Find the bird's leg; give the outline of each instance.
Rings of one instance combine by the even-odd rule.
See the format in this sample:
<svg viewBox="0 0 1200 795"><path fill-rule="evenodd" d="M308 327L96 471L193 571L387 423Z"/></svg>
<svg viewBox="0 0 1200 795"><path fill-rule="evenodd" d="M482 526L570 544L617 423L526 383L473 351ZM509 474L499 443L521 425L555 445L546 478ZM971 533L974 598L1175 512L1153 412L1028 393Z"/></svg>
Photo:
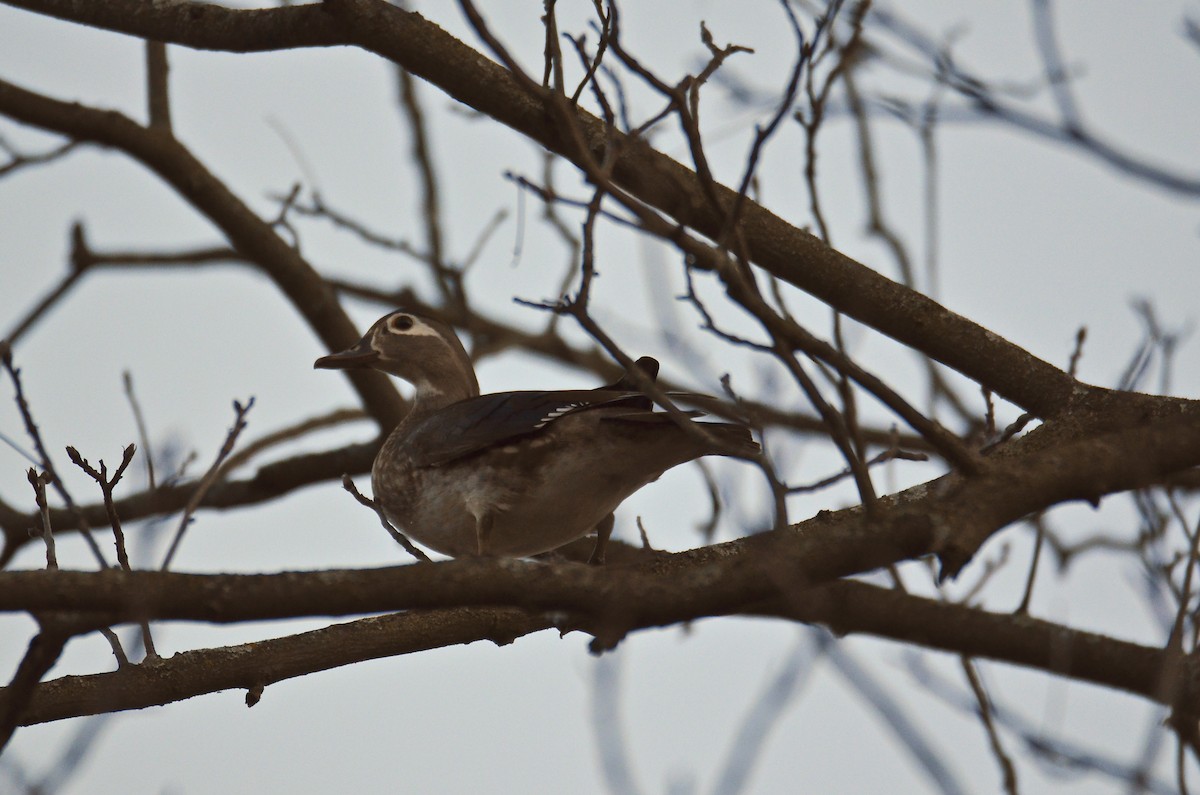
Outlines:
<svg viewBox="0 0 1200 795"><path fill-rule="evenodd" d="M490 512L485 512L477 518L477 554L482 557L488 554L487 550L489 546L490 537L494 522L494 515Z"/></svg>
<svg viewBox="0 0 1200 795"><path fill-rule="evenodd" d="M614 527L615 519L614 514L610 513L596 525L597 537L595 546L591 555L588 561L588 565L603 565L605 561L605 553L608 541L611 536Z"/></svg>

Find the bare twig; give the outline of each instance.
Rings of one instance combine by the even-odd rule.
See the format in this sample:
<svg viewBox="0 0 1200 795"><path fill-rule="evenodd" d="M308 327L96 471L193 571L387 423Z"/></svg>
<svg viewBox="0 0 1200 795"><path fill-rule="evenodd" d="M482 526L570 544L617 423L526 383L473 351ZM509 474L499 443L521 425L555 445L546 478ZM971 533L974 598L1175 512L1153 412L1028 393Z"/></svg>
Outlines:
<svg viewBox="0 0 1200 795"><path fill-rule="evenodd" d="M1118 784L1136 782L1136 789L1157 795L1178 795L1178 791L1169 786L1165 780L1157 778L1149 771L1124 761L1124 755L1120 755L1120 761L1111 754L1089 749L1075 740L1048 733L1043 721L1026 720L1017 711L1002 709L1000 705L991 704L992 720L1018 738L1032 759L1038 760L1052 771L1077 774L1082 771L1098 774ZM937 674L926 661L928 656L912 650L904 654L905 662L917 684L928 693L954 709L974 714L978 712L978 700L969 689L965 691L945 677ZM1161 718L1151 717L1151 722L1158 730Z"/></svg>
<svg viewBox="0 0 1200 795"><path fill-rule="evenodd" d="M421 251L408 241L401 238L390 238L379 232L370 229L360 222L330 206L321 194L314 192L310 198L310 204L306 205L297 201L291 195L290 211L300 216L328 219L335 227L349 232L368 244L404 254L424 263L430 263L432 259L429 252ZM289 201L289 195L274 195L270 197L282 205Z"/></svg>
<svg viewBox="0 0 1200 795"><path fill-rule="evenodd" d="M857 55L857 44L861 31L861 18L868 4L862 2L857 6L851 26L852 34L850 41L841 48L837 65L832 69L818 88L816 83L815 68L818 60L822 60L834 45L832 34L822 39L822 33L830 28L829 24L839 12L843 4L839 1L828 3L828 12L820 17L812 42L805 42L801 39L801 56L795 71L797 78L806 62L809 67L804 74L804 85L808 106L808 114L797 112L794 116L805 132L805 161L804 176L812 214L821 239L827 243L831 243L830 231L823 212L817 187L817 138L825 117L830 93L835 84L849 69ZM793 25L800 34L794 18Z"/></svg>
<svg viewBox="0 0 1200 795"><path fill-rule="evenodd" d="M975 582L961 594L956 601L963 604L973 604L977 598L998 573L1003 571L1008 562L1010 554L1010 546L1007 542L1000 546L998 553L984 561L982 566L976 566L979 570L976 574ZM939 587L943 584L939 582Z"/></svg>
<svg viewBox="0 0 1200 795"><path fill-rule="evenodd" d="M594 663L591 691L591 724L594 734L602 777L611 792L638 795L642 792L634 777L634 768L625 740L624 721L621 709L621 680L622 656L618 653L601 655Z"/></svg>
<svg viewBox="0 0 1200 795"><path fill-rule="evenodd" d="M30 408L24 394L20 376L20 369L14 367L9 344L0 341L0 358L14 385L16 403L34 447L40 459L40 466L49 476L47 483L53 486L76 520L79 529L102 569L108 567L107 560L91 532L90 526L82 511L69 494L58 475L44 444L38 427L34 421Z"/></svg>
<svg viewBox="0 0 1200 795"><path fill-rule="evenodd" d="M235 470L268 449L294 440L313 432L360 420L369 419L368 415L361 409L344 408L335 410L288 426L251 441L235 452L231 453L222 463L216 481L222 480Z"/></svg>
<svg viewBox="0 0 1200 795"><path fill-rule="evenodd" d="M120 251L98 252L91 249L87 240L85 228L81 222L74 222L71 227L70 238L69 270L56 285L19 320L5 338L10 344L14 344L64 298L86 273L96 267L149 267L222 265L231 262L249 262L242 254L227 246L212 246L203 248L177 251Z"/></svg>
<svg viewBox="0 0 1200 795"><path fill-rule="evenodd" d="M576 273L576 269L582 253L582 242L579 237L562 217L558 211L559 202L554 183L554 170L555 158L547 152L542 161L542 178L544 187L534 186L526 180L509 174L509 179L514 179L520 187L533 191L542 199L543 207L542 217L554 230L567 248L566 269L556 291L556 297L560 298L566 295L570 284ZM559 322L562 316L557 313L551 313L546 329L546 334L553 334L557 332Z"/></svg>
<svg viewBox="0 0 1200 795"><path fill-rule="evenodd" d="M168 569L196 510L208 489L216 482L221 471L221 465L232 451L238 437L246 425L245 417L254 404L255 400L252 396L245 405L236 400L232 402L235 413L234 423L227 434L225 440L213 463L197 485L182 514L179 526L160 568L164 571Z"/></svg>
<svg viewBox="0 0 1200 795"><path fill-rule="evenodd" d="M697 529L704 544L712 543L715 537L715 533L722 511L722 503L720 497L719 485L708 464L702 459L696 459L695 463L701 474L708 492L710 507L708 518L698 525Z"/></svg>
<svg viewBox="0 0 1200 795"><path fill-rule="evenodd" d="M1031 413L1022 413L1018 418L1011 423L994 439L988 442L981 450L981 452L988 452L998 447L1013 438L1028 426L1028 424L1037 418Z"/></svg>
<svg viewBox="0 0 1200 795"><path fill-rule="evenodd" d="M55 305L63 298L83 275L83 271L77 270L72 270L16 323L5 339L9 344L14 344L18 341Z"/></svg>
<svg viewBox="0 0 1200 795"><path fill-rule="evenodd" d="M641 544L641 548L646 551L655 551L649 539L648 534L640 515L636 519L636 524L638 528Z"/></svg>
<svg viewBox="0 0 1200 795"><path fill-rule="evenodd" d="M780 99L775 112L765 127L756 126L756 134L746 161L746 165L734 204L728 212L725 227L717 240L725 240L737 226L741 218L744 202L753 183L763 150L791 109L800 86L801 77L810 61L812 50L806 42L800 24L790 4L784 0L780 4L788 19L797 43L797 56L787 85ZM840 3L831 4L830 12L826 19L832 20L840 7ZM815 35L819 37L825 25L821 22Z"/></svg>
<svg viewBox="0 0 1200 795"><path fill-rule="evenodd" d="M342 478L343 488L349 493L361 504L372 509L389 535L417 560L423 562L429 562L430 558L418 548L402 533L394 527L386 517L381 507L373 500L362 495L357 489L349 474L344 474Z"/></svg>
<svg viewBox="0 0 1200 795"><path fill-rule="evenodd" d="M1183 578L1179 591L1178 607L1166 648L1169 653L1180 656L1186 653L1184 637L1185 622L1191 611L1193 580L1200 551L1200 520L1189 533L1189 524L1180 505L1172 492L1168 491L1168 501L1185 537L1189 542Z"/></svg>
<svg viewBox="0 0 1200 795"><path fill-rule="evenodd" d="M1005 91L963 68L933 38L899 16L894 10L878 7L871 10L869 20L875 30L895 37L928 61L930 77L940 81L959 96L965 104L955 116L960 120L994 119L1031 135L1059 143L1100 161L1118 172L1184 196L1194 197L1200 194L1200 178L1150 161L1120 147L1074 118L1075 125L1064 123L1061 105L1058 119L1051 120L1018 106ZM885 108L888 112L905 116L911 111L904 103L890 102ZM886 52L881 35L871 40L879 52ZM943 119L951 118L948 110L941 114Z"/></svg>
<svg viewBox="0 0 1200 795"><path fill-rule="evenodd" d="M122 373L125 393L133 415L146 466L148 486L150 490L156 489L156 484L152 452L142 410L134 391L132 374L127 370Z"/></svg>
<svg viewBox="0 0 1200 795"><path fill-rule="evenodd" d="M996 432L996 421L995 404L992 392L985 387L981 387L981 391L985 404L985 410L984 427L986 438L992 438Z"/></svg>
<svg viewBox="0 0 1200 795"><path fill-rule="evenodd" d="M298 253L300 249L300 238L299 233L293 225L288 216L297 203L303 187L301 183L295 182L287 194L279 200L280 205L277 215L270 223L271 230L279 235L278 230L285 230L290 238L290 247ZM280 235L281 241L284 236Z"/></svg>
<svg viewBox="0 0 1200 795"><path fill-rule="evenodd" d="M118 667L130 666L130 661L121 644L120 639L112 629L107 627L102 627L98 631L105 639L109 644L114 657L117 661ZM142 626L147 626L144 621Z"/></svg>
<svg viewBox="0 0 1200 795"><path fill-rule="evenodd" d="M973 661L968 656L961 656L960 660L965 675L977 702L977 714L985 728L992 751L1002 771L1004 789L1010 795L1018 795L1017 777L1014 765L1002 746L992 715L990 700L976 671Z"/></svg>
<svg viewBox="0 0 1200 795"><path fill-rule="evenodd" d="M753 315L773 338L775 353L802 385L808 376L802 373L792 354L797 348L808 355L825 361L846 374L878 398L929 441L957 468L968 474L979 472L984 463L977 453L938 423L925 417L879 378L868 372L796 323L779 316L760 296L745 259L734 261L724 249L712 247L696 239L614 184L599 166L588 161L588 177L637 217L640 228L672 243L690 257L693 264L718 274L731 298ZM850 467L860 469L856 482L863 490L866 486L866 471L856 461L847 432L843 429L838 444ZM814 385L803 390L833 430L842 427L842 420L834 418ZM568 307L560 307L559 311L570 311Z"/></svg>
<svg viewBox="0 0 1200 795"><path fill-rule="evenodd" d="M1035 545L1023 595L1020 603L1014 612L1019 615L1024 615L1028 614L1042 551L1045 544L1046 532L1046 519L1044 513L1040 513L1030 519L1036 530Z"/></svg>
<svg viewBox="0 0 1200 795"><path fill-rule="evenodd" d="M103 460L99 460L99 470L92 467L87 460L82 457L74 447L66 447L70 459L100 486L105 506L114 536L118 562L124 571L132 571L121 522L113 500L113 490L131 462L136 451L136 445L130 444L124 449L122 461L110 480L107 468ZM141 626L143 643L148 658L154 659L158 658L148 622L142 621ZM109 637L119 661L124 659L124 653L114 633Z"/></svg>
<svg viewBox="0 0 1200 795"><path fill-rule="evenodd" d="M468 306L461 271L448 265L445 259L437 175L433 160L433 155L421 104L418 97L416 81L408 71L398 66L396 70L399 87L399 101L405 118L408 122L411 140L410 155L418 170L421 180L421 193L427 251L430 270L445 302L465 312Z"/></svg>
<svg viewBox="0 0 1200 795"><path fill-rule="evenodd" d="M59 159L73 150L80 143L73 140L69 141L43 153L33 154L24 154L17 151L0 135L0 151L8 157L8 161L0 165L0 178L26 167L47 163Z"/></svg>
<svg viewBox="0 0 1200 795"><path fill-rule="evenodd" d="M897 448L893 448L881 452L865 462L866 467L874 466L894 460L901 460L919 462L929 461L929 456L923 453L907 451ZM811 493L829 487L849 477L853 477L853 472L848 468L836 474L808 484L787 487L788 494Z"/></svg>
<svg viewBox="0 0 1200 795"><path fill-rule="evenodd" d="M843 80L849 109L855 122L859 151L858 159L868 216L867 232L882 242L894 261L902 282L907 286L917 289L917 281L908 246L885 215L882 194L882 186L877 165L872 134L865 103L859 92L857 80L852 70L847 70ZM956 392L949 386L934 360L920 351L916 351L926 371L932 402L941 398L961 418L970 420L971 413ZM933 198L927 198L925 210L928 224L932 225L936 210L930 206ZM932 263L934 244L931 240L929 257ZM927 156L933 150L930 142L924 150Z"/></svg>
<svg viewBox="0 0 1200 795"><path fill-rule="evenodd" d="M123 530L113 502L113 489L120 480L136 452L136 445L131 444L124 448L122 460L111 479L108 478L108 469L102 458L99 462L99 470L93 468L87 460L80 455L76 448L69 445L66 449L69 458L101 487L104 503L115 538L117 558L122 569L126 571L132 570L127 552Z"/></svg>
<svg viewBox="0 0 1200 795"><path fill-rule="evenodd" d="M722 762L719 778L712 791L716 795L736 795L745 791L748 782L767 745L771 732L788 712L789 708L802 691L809 680L816 664L829 646L825 644L805 642L802 637L773 675L766 677L761 691L743 718Z"/></svg>
<svg viewBox="0 0 1200 795"><path fill-rule="evenodd" d="M585 74L571 96L571 103L576 104L585 88L591 84L598 103L604 108L610 123L616 122L607 101L595 77L608 47L608 42L611 31L611 13L606 13L602 0L593 0L593 7L600 22L599 26L592 25L597 30L599 40L595 55L590 58L586 55L583 36L571 40L585 67Z"/></svg>
<svg viewBox="0 0 1200 795"><path fill-rule="evenodd" d="M53 571L58 568L55 544L50 517L50 513L45 488L50 479L49 473L44 471L39 474L32 466L27 473L28 479L35 492L35 500L41 516L42 528L42 535L46 549L46 568Z"/></svg>
<svg viewBox="0 0 1200 795"><path fill-rule="evenodd" d="M1070 86L1070 75L1063 61L1054 27L1053 13L1050 0L1032 0L1032 24L1034 36L1043 64L1046 82L1049 86L1064 130L1069 134L1083 129L1084 123Z"/></svg>
<svg viewBox="0 0 1200 795"><path fill-rule="evenodd" d="M146 40L147 95L149 127L171 135L172 127L169 96L169 67L166 44L160 41Z"/></svg>
<svg viewBox="0 0 1200 795"><path fill-rule="evenodd" d="M924 729L910 716L905 705L892 695L888 688L850 653L826 630L812 627L808 634L817 641L832 666L879 716L896 740L942 795L961 795L967 791L947 764L948 754L935 746L931 739L926 737Z"/></svg>
<svg viewBox="0 0 1200 795"><path fill-rule="evenodd" d="M464 275L479 258L494 234L508 217L508 209L500 208L479 231L466 256L462 258L461 266Z"/></svg>
<svg viewBox="0 0 1200 795"><path fill-rule="evenodd" d="M1077 377L1078 367L1081 360L1087 335L1087 326L1081 326L1077 332L1075 343L1069 362L1068 369L1068 373L1073 377Z"/></svg>
<svg viewBox="0 0 1200 795"><path fill-rule="evenodd" d="M1179 790L1179 795L1189 795L1189 790L1187 785L1186 766L1187 756L1186 751L1188 746L1183 737L1177 736L1176 771L1176 779Z"/></svg>

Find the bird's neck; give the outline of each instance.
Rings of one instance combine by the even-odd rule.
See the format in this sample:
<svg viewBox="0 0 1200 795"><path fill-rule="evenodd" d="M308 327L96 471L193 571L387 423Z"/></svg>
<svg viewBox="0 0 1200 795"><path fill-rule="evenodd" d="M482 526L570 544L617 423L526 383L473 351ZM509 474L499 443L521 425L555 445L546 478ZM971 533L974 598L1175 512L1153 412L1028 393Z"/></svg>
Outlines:
<svg viewBox="0 0 1200 795"><path fill-rule="evenodd" d="M412 407L402 424L409 426L433 414L450 405L479 395L479 388L473 379L469 382L464 380L455 382L443 381L436 384L426 381L415 383L416 389L412 402Z"/></svg>

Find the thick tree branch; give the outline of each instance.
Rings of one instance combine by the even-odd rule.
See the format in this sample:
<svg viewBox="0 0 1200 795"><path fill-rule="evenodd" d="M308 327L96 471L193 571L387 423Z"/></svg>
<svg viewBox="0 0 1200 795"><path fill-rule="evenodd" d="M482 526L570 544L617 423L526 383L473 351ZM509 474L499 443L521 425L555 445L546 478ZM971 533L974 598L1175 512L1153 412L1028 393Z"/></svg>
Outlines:
<svg viewBox="0 0 1200 795"><path fill-rule="evenodd" d="M528 633L551 627L549 617L515 609L495 608L457 608L411 612L368 618L282 638L223 648L184 652L155 663L124 667L111 673L63 677L37 686L19 722L28 725L98 713L145 708L231 688L243 688L255 693L281 680L353 663L481 640L504 644ZM1195 712L1200 691L1200 666L1193 659L1172 670L1162 649L1143 646L1023 616L993 613L848 580L808 590L799 599L764 602L748 607L745 613L825 625L839 634L862 633L950 652L1002 661L1085 682L1120 689L1159 702L1169 701ZM0 689L0 712L8 706L9 689Z"/></svg>
<svg viewBox="0 0 1200 795"><path fill-rule="evenodd" d="M256 700L262 689L279 681L358 662L485 640L504 645L521 636L550 626L545 619L513 609L458 609L412 612L367 618L291 636L220 648L188 651L151 663L127 666L110 673L62 677L35 688L28 706L19 718L20 725L30 725L68 718L156 706L233 688L245 688ZM0 713L8 706L11 688L0 688Z"/></svg>

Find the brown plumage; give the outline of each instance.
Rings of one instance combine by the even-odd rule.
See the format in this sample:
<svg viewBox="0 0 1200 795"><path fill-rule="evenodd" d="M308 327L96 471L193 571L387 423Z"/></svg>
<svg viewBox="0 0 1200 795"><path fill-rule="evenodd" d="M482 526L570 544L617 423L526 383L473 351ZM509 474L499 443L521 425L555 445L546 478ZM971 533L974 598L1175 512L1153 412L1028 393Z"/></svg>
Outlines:
<svg viewBox="0 0 1200 795"><path fill-rule="evenodd" d="M627 497L674 466L707 455L753 456L760 450L745 426L723 423L697 423L707 434L692 433L678 425L635 388L628 374L610 386L589 390L504 392L480 396L471 360L453 330L445 323L400 310L379 319L353 348L317 359L316 368L370 367L399 377L416 386L412 410L385 441L373 464L372 483L376 501L398 527L424 546L452 556L472 554L524 557L552 550L596 530L599 536L593 562L601 562L615 508ZM652 380L657 374L658 362L646 356L636 364Z"/></svg>

